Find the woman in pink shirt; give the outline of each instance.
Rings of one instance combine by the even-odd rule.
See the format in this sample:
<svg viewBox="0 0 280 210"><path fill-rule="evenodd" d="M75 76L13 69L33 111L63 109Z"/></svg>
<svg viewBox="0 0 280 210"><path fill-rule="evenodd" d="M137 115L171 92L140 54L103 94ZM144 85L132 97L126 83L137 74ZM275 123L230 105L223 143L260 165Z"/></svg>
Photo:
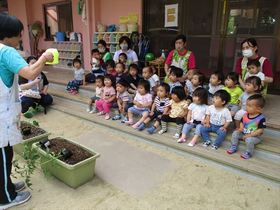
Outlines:
<svg viewBox="0 0 280 210"><path fill-rule="evenodd" d="M195 69L196 66L194 53L193 52L188 50L186 46L186 36L182 34L180 35L178 35L175 39L175 49L171 51L168 55L167 59L166 59L164 68L168 79L169 69L170 66L175 66L182 69L184 73L183 78L182 76L182 81L186 80L187 77L186 74L189 71L187 70Z"/></svg>

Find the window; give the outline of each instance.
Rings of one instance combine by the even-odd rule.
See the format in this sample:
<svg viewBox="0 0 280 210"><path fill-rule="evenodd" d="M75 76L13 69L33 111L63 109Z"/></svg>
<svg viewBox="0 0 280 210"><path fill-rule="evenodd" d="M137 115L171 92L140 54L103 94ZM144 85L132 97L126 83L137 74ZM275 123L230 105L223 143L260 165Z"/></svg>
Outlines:
<svg viewBox="0 0 280 210"><path fill-rule="evenodd" d="M73 30L72 12L71 1L65 1L63 2L59 2L55 3L47 4L44 5L45 27L46 39L48 40L52 40L55 35L55 33L59 31L64 32L72 32Z"/></svg>

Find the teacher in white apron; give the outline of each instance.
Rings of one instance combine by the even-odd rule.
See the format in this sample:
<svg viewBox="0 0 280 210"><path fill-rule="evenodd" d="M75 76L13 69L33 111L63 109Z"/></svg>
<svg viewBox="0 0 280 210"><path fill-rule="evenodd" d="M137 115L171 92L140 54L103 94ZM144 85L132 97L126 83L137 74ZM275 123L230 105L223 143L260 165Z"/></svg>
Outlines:
<svg viewBox="0 0 280 210"><path fill-rule="evenodd" d="M23 24L16 17L0 14L0 209L4 209L13 206L21 204L27 201L31 196L30 192L25 191L21 191L25 186L24 182L13 183L10 177L11 173L13 154L13 146L21 142L22 138L20 130L20 122L21 104L19 100L18 89L18 75L30 80L34 80L41 72L44 66L45 62L54 60L51 53L45 53L40 57L36 63L31 66L29 66L16 50L21 40L21 34L23 30Z"/></svg>

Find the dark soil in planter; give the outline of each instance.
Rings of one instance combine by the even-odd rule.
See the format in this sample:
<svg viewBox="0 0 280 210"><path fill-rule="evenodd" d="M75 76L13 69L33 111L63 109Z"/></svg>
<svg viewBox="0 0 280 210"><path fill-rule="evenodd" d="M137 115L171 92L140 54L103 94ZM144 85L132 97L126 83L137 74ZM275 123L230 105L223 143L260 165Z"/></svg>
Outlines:
<svg viewBox="0 0 280 210"><path fill-rule="evenodd" d="M23 135L25 134L21 135L23 136L23 140L29 139L43 134L47 132L46 131L40 128L25 122L21 122L21 130L24 131L22 130L27 130L29 126L30 128L31 126L31 133L27 135Z"/></svg>
<svg viewBox="0 0 280 210"><path fill-rule="evenodd" d="M60 160L68 164L73 165L80 162L93 156L93 155L84 149L76 145L72 144L64 139L62 138L55 138L50 140L50 148L49 146L50 151L57 155L59 155L62 149L64 149L64 148L72 152L73 153L71 157L66 159L62 158L64 157L59 157Z"/></svg>

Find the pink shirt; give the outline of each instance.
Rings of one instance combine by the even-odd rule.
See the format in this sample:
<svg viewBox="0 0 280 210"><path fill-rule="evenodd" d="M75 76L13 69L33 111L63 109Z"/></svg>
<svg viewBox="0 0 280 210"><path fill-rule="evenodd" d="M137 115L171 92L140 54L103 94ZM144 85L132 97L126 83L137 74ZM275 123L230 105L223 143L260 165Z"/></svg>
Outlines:
<svg viewBox="0 0 280 210"><path fill-rule="evenodd" d="M105 87L104 86L103 91L102 99L108 99L112 96L116 94L116 92L114 88L112 87Z"/></svg>
<svg viewBox="0 0 280 210"><path fill-rule="evenodd" d="M134 101L136 101L143 105L144 104L150 103L154 100L152 100L152 95L148 93L144 95L140 95L137 91L135 98L134 97ZM137 108L141 109L135 105L133 106Z"/></svg>
<svg viewBox="0 0 280 210"><path fill-rule="evenodd" d="M188 69L194 69L196 68L195 57L193 51L190 55L188 62ZM172 50L168 55L168 56L165 62L167 65L171 65L172 61L173 53L174 55L174 50ZM183 53L179 53L180 56L184 56L188 51L189 50L185 50Z"/></svg>

